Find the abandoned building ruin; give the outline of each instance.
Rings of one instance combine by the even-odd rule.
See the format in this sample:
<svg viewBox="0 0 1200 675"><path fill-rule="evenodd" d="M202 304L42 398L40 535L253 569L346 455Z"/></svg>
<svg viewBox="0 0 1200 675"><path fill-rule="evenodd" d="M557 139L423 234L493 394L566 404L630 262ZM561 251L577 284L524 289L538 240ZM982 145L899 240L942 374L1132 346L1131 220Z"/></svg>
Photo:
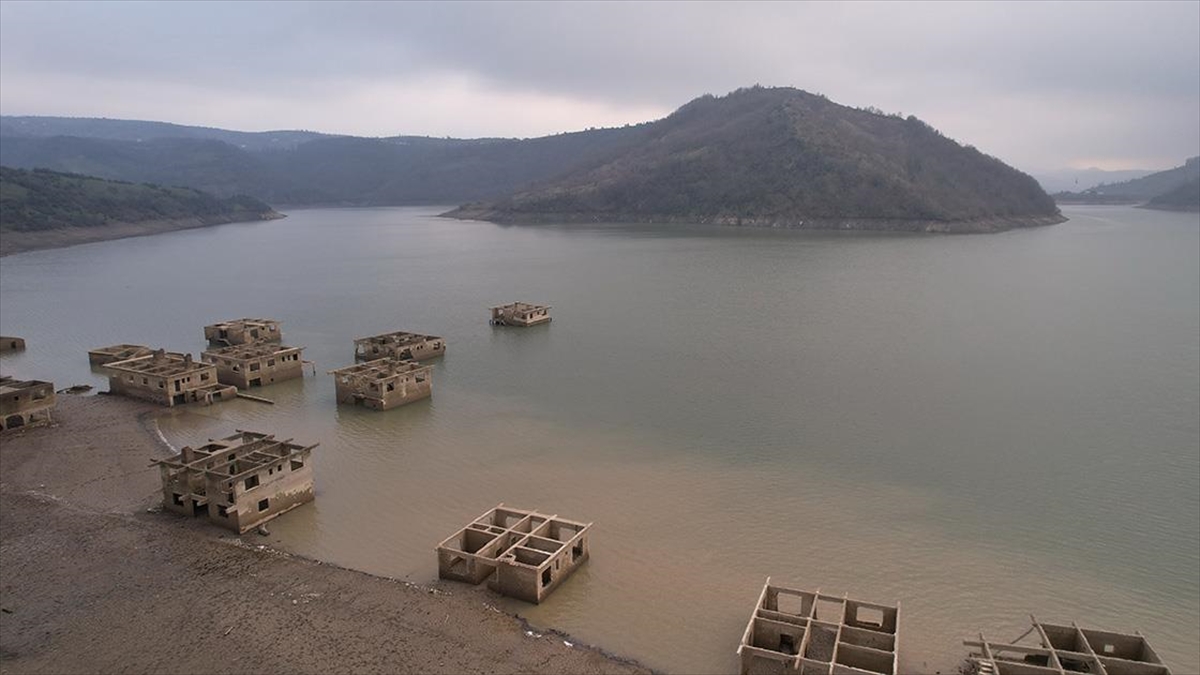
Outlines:
<svg viewBox="0 0 1200 675"><path fill-rule="evenodd" d="M206 515L214 524L242 533L314 499L313 472L308 458L317 444L307 445L295 443L291 439L277 440L273 435L239 429L235 434L222 439L213 439L197 448L183 447L181 452L165 460L154 460L161 470L164 509L189 516Z"/></svg>
<svg viewBox="0 0 1200 675"><path fill-rule="evenodd" d="M897 666L899 605L888 606L806 591L772 585L768 576L737 651L741 659L740 674L797 671L803 675L820 673L828 675L897 675Z"/></svg>
<svg viewBox="0 0 1200 675"><path fill-rule="evenodd" d="M216 367L211 364L194 361L191 355L169 352L159 349L149 354L102 365L102 371L109 377L110 393L133 397L168 406L172 406L195 402L210 404L218 400L236 397L237 387L220 384L217 378Z"/></svg>
<svg viewBox="0 0 1200 675"><path fill-rule="evenodd" d="M51 410L56 402L54 386L49 382L37 380L20 381L8 376L2 376L0 380L0 431L41 424L48 424L51 420Z"/></svg>
<svg viewBox="0 0 1200 675"><path fill-rule="evenodd" d="M551 321L549 314L550 306L535 305L522 302L516 302L506 305L492 307L490 323L494 325L507 326L518 326L525 327Z"/></svg>
<svg viewBox="0 0 1200 675"><path fill-rule="evenodd" d="M243 318L225 322L221 322L210 325L204 327L205 338L211 347L217 348L261 342L281 342L282 338L280 322L272 319L252 318Z"/></svg>
<svg viewBox="0 0 1200 675"><path fill-rule="evenodd" d="M360 405L377 410L386 410L431 396L432 388L431 374L432 368L413 361L406 361L389 357L330 371L335 378L337 402Z"/></svg>
<svg viewBox="0 0 1200 675"><path fill-rule="evenodd" d="M0 352L15 351L21 351L26 349L26 344L24 339L18 337L0 336Z"/></svg>
<svg viewBox="0 0 1200 675"><path fill-rule="evenodd" d="M96 348L88 351L89 363L93 366L102 366L114 362L152 354L153 350L143 345L127 344L117 344L112 346Z"/></svg>
<svg viewBox="0 0 1200 675"><path fill-rule="evenodd" d="M216 367L217 379L220 383L235 386L242 389L303 377L302 347L289 347L275 342L262 342L206 350L201 355L201 360Z"/></svg>
<svg viewBox="0 0 1200 675"><path fill-rule="evenodd" d="M991 675L1064 675L1083 672L1095 675L1170 675L1170 671L1140 633L1126 634L1082 628L1073 623L1069 626L1043 623L1031 615L1031 628L1023 635L1010 643L1000 643L987 640L981 632L978 641L964 641L963 645L976 649L968 658L977 673ZM1030 636L1036 639L1037 645L1020 643Z"/></svg>
<svg viewBox="0 0 1200 675"><path fill-rule="evenodd" d="M536 604L540 602L589 558L588 531L592 524L572 521L531 511L505 507L501 504L485 513L437 546L439 577L478 584L487 579L490 589L505 595Z"/></svg>
<svg viewBox="0 0 1200 675"><path fill-rule="evenodd" d="M355 358L359 361L373 360L385 357L391 357L403 360L424 360L442 356L445 351L445 340L440 337L398 331L374 336L355 339Z"/></svg>

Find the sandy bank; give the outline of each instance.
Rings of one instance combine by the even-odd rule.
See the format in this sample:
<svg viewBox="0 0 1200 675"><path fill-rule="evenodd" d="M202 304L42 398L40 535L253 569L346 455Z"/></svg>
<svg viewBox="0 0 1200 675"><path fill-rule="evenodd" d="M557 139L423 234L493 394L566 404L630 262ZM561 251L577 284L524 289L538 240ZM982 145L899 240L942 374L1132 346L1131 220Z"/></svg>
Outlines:
<svg viewBox="0 0 1200 675"><path fill-rule="evenodd" d="M86 243L157 234L165 232L224 224L280 219L286 215L272 211L264 214L246 212L217 217L199 217L183 219L146 221L135 223L114 223L93 227L71 227L29 232L7 230L0 234L0 256L28 251L63 247Z"/></svg>
<svg viewBox="0 0 1200 675"><path fill-rule="evenodd" d="M4 433L0 444L0 673L136 672L141 673L468 673L643 673L649 670L590 648L565 644L566 636L530 631L521 621L497 610L487 589L440 583L424 586L377 577L272 550L259 535L233 536L208 524L156 511L159 495L158 473L148 459L168 453L152 434L156 407L114 397L60 395L53 426Z"/></svg>

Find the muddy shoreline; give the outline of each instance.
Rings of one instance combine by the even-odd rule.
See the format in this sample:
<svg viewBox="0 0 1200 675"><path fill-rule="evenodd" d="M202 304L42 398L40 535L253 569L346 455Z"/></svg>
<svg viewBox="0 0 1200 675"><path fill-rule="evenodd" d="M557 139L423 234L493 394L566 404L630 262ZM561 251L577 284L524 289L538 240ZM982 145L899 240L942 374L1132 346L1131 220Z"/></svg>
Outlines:
<svg viewBox="0 0 1200 675"><path fill-rule="evenodd" d="M426 585L375 576L274 549L258 534L238 536L204 522L161 512L158 471L149 461L170 452L157 434L157 407L106 395L77 396L60 394L52 426L21 429L0 436L0 673L146 672L167 673L419 672L424 673L650 673L638 663L577 642L561 632L533 627L496 607L496 598L487 588L439 582Z"/></svg>

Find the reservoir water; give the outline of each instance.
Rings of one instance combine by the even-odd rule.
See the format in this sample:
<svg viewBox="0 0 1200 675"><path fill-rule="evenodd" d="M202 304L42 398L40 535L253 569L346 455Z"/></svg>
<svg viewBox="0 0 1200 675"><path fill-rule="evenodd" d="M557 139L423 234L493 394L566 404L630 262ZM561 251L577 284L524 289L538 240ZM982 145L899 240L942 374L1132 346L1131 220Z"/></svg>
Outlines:
<svg viewBox="0 0 1200 675"><path fill-rule="evenodd" d="M1144 634L1177 673L1200 672L1200 222L1197 216L1117 207L1070 207L1063 225L994 235L926 236L673 226L507 226L439 219L434 208L294 210L285 220L224 226L9 256L0 260L0 334L25 337L30 347L0 360L5 374L107 388L87 363L87 349L126 341L199 354L207 323L251 315L280 319L286 344L303 346L318 374L254 391L277 405L242 400L169 412L159 426L176 447L247 427L313 443L318 500L272 522L270 542L286 550L374 573L421 582L436 579L434 546L472 518L501 502L595 523L591 560L540 607L505 600L505 609L662 670L683 673L735 672L735 650L764 579L869 600L901 602L901 670L951 671L966 653L960 641L979 636L1011 641L1037 618ZM433 364L433 398L385 413L335 405L331 370L353 363L353 338L395 330L444 335L448 354ZM487 307L518 300L552 305L553 323L528 329L489 327Z"/></svg>

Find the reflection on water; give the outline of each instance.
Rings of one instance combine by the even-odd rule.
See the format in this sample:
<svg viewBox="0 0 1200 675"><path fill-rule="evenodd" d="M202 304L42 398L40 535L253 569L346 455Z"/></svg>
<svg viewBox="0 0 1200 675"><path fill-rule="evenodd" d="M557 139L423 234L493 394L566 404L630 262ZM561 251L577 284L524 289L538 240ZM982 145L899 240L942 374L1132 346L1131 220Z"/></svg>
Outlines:
<svg viewBox="0 0 1200 675"><path fill-rule="evenodd" d="M196 442L240 426L313 442L318 500L273 522L271 538L286 549L367 571L425 582L436 576L435 544L499 501L594 523L592 559L542 606L508 602L508 609L664 670L727 673L737 667L734 652L765 575L787 584L887 602L901 601L901 669L948 671L965 653L959 642L979 633L1006 640L1025 631L1029 616L1144 633L1179 672L1200 670L1200 227L1193 216L1108 207L1073 209L1062 226L993 236L937 237L649 226L509 227L435 219L430 209L309 210L280 221L229 226L13 256L0 261L0 332L28 338L28 351L1 360L5 373L102 385L87 367L87 348L129 341L198 352L205 323L247 315L281 318L286 343L303 346L318 375L253 391L276 405L243 400L172 412L160 425L173 444ZM329 370L353 363L353 338L392 330L445 335L449 351L433 363L433 398L384 413L336 405ZM553 305L554 323L529 329L491 328L486 308L517 300Z"/></svg>

